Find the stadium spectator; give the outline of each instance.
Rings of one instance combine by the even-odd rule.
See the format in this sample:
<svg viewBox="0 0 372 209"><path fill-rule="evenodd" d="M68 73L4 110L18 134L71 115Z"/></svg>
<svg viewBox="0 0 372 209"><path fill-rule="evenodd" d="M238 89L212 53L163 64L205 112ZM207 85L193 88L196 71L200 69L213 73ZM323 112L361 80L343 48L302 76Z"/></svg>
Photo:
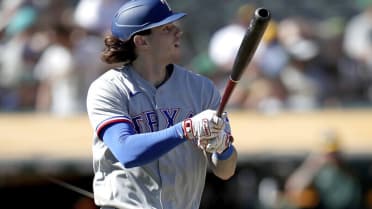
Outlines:
<svg viewBox="0 0 372 209"><path fill-rule="evenodd" d="M106 32L110 29L111 22L111 18L114 14L117 8L121 6L126 0L79 0L77 5L74 9L73 18L75 23L79 26L89 31L94 31L99 34L102 34Z"/></svg>
<svg viewBox="0 0 372 209"><path fill-rule="evenodd" d="M360 101L372 101L372 31L372 0L360 0L356 1L361 11L350 19L347 23L344 33L344 43L343 47L345 52L349 57L357 62L357 65L351 68L346 72L349 78L347 78L356 81L347 87L352 88L357 95L353 100L357 99Z"/></svg>
<svg viewBox="0 0 372 209"><path fill-rule="evenodd" d="M38 111L51 113L60 116L68 116L81 112L81 104L79 104L78 93L78 79L75 66L75 62L72 51L73 45L70 39L71 28L67 26L58 24L59 25L54 26L51 34L52 44L44 51L35 67L34 73L36 78L38 79L40 83L37 94L36 109Z"/></svg>
<svg viewBox="0 0 372 209"><path fill-rule="evenodd" d="M33 92L31 91L35 85L32 76L32 71L30 67L36 55L34 50L29 47L36 29L35 26L37 20L38 14L36 10L33 6L26 4L21 4L14 8L12 7L12 13L3 29L3 44L1 44L0 63L0 107L2 111L20 111L26 109L32 108L33 104ZM2 14L8 12L4 10Z"/></svg>
<svg viewBox="0 0 372 209"><path fill-rule="evenodd" d="M298 111L305 111L312 110L321 106L319 99L320 95L321 95L325 80L325 69L319 62L319 46L315 34L315 28L309 21L295 18L288 18L281 21L279 25L280 29L278 34L280 42L287 52L289 56L288 63L284 67L280 73L280 80L286 90L286 108Z"/></svg>
<svg viewBox="0 0 372 209"><path fill-rule="evenodd" d="M372 32L372 1L369 0L359 1L359 7L363 10L351 18L348 22L345 29L344 42L344 49L347 54L351 57L365 64L372 66L372 62L370 58L372 54L372 40L371 36Z"/></svg>
<svg viewBox="0 0 372 209"><path fill-rule="evenodd" d="M255 7L251 4L247 4L239 7L235 17L231 23L224 26L215 32L212 36L210 40L209 49L209 54L213 62L216 63L220 70L230 72L237 53L244 35L254 11Z"/></svg>
<svg viewBox="0 0 372 209"><path fill-rule="evenodd" d="M322 135L322 148L319 153L311 153L300 166L293 173L288 179L285 186L286 191L292 201L301 207L312 208L317 207L327 209L358 209L362 208L362 189L359 181L345 160L342 155L341 139L335 131L329 130Z"/></svg>
<svg viewBox="0 0 372 209"><path fill-rule="evenodd" d="M230 73L237 53L244 36L246 29L253 14L255 6L251 4L244 4L238 8L232 21L228 24L222 27L213 33L209 41L208 55L212 62L215 67L214 73L215 81L217 86L223 87ZM235 99L234 97L240 97L239 88L234 93L234 95L229 103L230 107L238 106L243 102L239 99Z"/></svg>
<svg viewBox="0 0 372 209"><path fill-rule="evenodd" d="M284 108L284 102L286 98L286 91L280 79L280 74L283 69L288 63L288 54L284 47L280 43L278 39L278 32L277 23L275 20L271 20L266 29L261 41L250 65L250 72L245 73L241 80L241 87L244 100L241 105L241 108L246 109L254 109L267 114L276 113Z"/></svg>
<svg viewBox="0 0 372 209"><path fill-rule="evenodd" d="M273 79L268 77L278 72L287 60L284 53L276 42L276 24L273 22L269 24L268 29L264 36L263 40L259 45L257 50L250 63L247 67L249 69L245 70L239 83L236 87L229 101L228 108L245 109L249 108L256 109L267 112L269 111L273 112L281 108L281 87L275 82L276 78ZM224 87L233 66L235 58L240 46L242 40L249 25L250 21L253 16L256 6L252 4L244 4L238 8L232 21L215 32L211 37L209 44L209 56L215 67L215 75L220 78L215 80L218 86ZM263 72L261 67L265 67Z"/></svg>
<svg viewBox="0 0 372 209"><path fill-rule="evenodd" d="M340 107L342 104L343 98L348 97L347 96L352 88L344 88L345 84L350 83L350 77L344 76L343 72L350 71L350 66L351 62L346 56L342 48L342 43L344 27L345 21L343 17L338 16L334 16L320 21L316 24L319 40L319 62L323 67L324 71L324 80L321 93L320 91L319 99L322 107Z"/></svg>

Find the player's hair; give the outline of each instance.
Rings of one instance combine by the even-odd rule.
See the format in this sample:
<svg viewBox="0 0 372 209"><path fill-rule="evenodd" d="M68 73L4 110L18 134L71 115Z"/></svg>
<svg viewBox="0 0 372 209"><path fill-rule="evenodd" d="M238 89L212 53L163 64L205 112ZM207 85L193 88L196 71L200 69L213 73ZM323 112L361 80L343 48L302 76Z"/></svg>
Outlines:
<svg viewBox="0 0 372 209"><path fill-rule="evenodd" d="M125 41L121 40L115 36L109 35L107 36L106 36L104 40L105 48L102 53L101 56L101 60L109 64L119 63L123 63L124 65L129 64L130 64L137 58L137 54L135 52L135 47L133 39L134 35L129 39ZM142 35L149 35L151 32L150 28L149 30L142 31L135 34Z"/></svg>

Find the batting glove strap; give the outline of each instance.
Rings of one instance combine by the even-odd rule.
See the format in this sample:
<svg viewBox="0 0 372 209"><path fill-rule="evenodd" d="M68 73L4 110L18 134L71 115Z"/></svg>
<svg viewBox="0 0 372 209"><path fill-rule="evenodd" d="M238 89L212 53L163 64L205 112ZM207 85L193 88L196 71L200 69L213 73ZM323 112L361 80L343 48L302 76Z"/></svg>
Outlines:
<svg viewBox="0 0 372 209"><path fill-rule="evenodd" d="M231 144L230 143L229 147L227 147L222 153L218 153L216 152L212 154L216 156L218 160L226 160L233 154L234 150L234 146Z"/></svg>
<svg viewBox="0 0 372 209"><path fill-rule="evenodd" d="M193 140L195 137L193 127L192 121L189 117L188 119L185 119L182 123L182 127L185 138L189 140Z"/></svg>

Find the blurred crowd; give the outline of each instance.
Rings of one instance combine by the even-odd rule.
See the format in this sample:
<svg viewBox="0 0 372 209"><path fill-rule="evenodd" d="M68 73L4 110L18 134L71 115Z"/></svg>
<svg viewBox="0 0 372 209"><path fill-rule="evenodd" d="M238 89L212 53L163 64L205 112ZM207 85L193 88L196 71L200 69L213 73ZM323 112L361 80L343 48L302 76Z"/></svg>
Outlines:
<svg viewBox="0 0 372 209"><path fill-rule="evenodd" d="M353 107L370 106L372 101L372 2L369 0L357 1L360 11L351 18L333 17L322 20L315 20L302 16L291 16L278 20L274 17L268 26L260 44L251 62L247 67L229 102L230 107L242 109L250 108L268 113L274 113L284 109L299 111L331 107ZM207 53L201 55L195 58L192 63L193 68L211 77L218 85L222 91L233 66L236 55L251 18L257 6L249 3L239 7L233 20L228 24L217 30L211 37Z"/></svg>
<svg viewBox="0 0 372 209"><path fill-rule="evenodd" d="M304 111L330 107L372 107L372 0L357 0L359 12L350 18L334 17L321 20L315 20L301 15L276 19L274 15L251 62L247 67L227 106L232 109L251 109L268 113L274 113L284 110ZM88 87L91 82L110 67L100 61L100 54L103 48L103 36L109 32L112 17L115 11L125 0L73 0L63 1L41 0L1 0L0 5L0 112L20 112L25 111L49 113L59 116L68 116L85 112L85 100ZM269 176L258 183L255 174L249 169L239 171L236 176L237 184L232 187L230 194L239 200L236 208L261 208L266 209L283 208L327 208L332 209L363 208L360 204L364 201L359 184L353 174L344 165L337 142L327 135L327 150L310 156L282 184ZM212 79L222 92L231 71L237 51L256 6L252 4L244 4L239 7L230 23L215 31L209 31L211 35L205 52L195 52L191 60L183 60L191 69ZM372 190L369 190L368 207L372 206Z"/></svg>
<svg viewBox="0 0 372 209"><path fill-rule="evenodd" d="M360 12L353 17L347 19L338 17L316 20L302 16L292 16L279 19L272 19L256 52L235 90L227 107L238 109L251 109L269 113L273 113L283 110L309 110L326 107L351 107L370 106L372 102L372 19L372 0L359 0ZM100 54L103 48L103 36L109 32L112 17L115 11L125 0L80 0L58 1L45 0L41 1L31 0L2 0L0 6L0 112L34 111L51 113L62 116L85 112L85 98L88 86L95 78L110 67L100 61ZM210 31L209 47L205 53L193 52L194 56L189 60L183 60L192 70L210 77L222 91L227 80L242 38L257 5L245 4L239 7L231 23L223 26L218 31Z"/></svg>
<svg viewBox="0 0 372 209"><path fill-rule="evenodd" d="M343 138L337 131L330 129L326 129L313 139L318 143L318 147L308 153L296 161L291 158L282 158L272 161L259 160L260 162L240 166L233 179L227 183L219 182L211 178L207 181L206 188L204 195L205 199L201 208L224 208L247 209L368 209L372 208L372 189L370 181L371 174L368 170L370 163L366 163L366 168L360 167L356 161L351 161L344 152ZM211 198L217 195L217 201Z"/></svg>
<svg viewBox="0 0 372 209"><path fill-rule="evenodd" d="M124 0L95 0L61 1L5 0L1 2L0 24L0 47L1 51L0 58L0 110L5 112L22 111L33 111L50 113L59 116L66 116L80 113L85 111L85 101L87 89L90 83L107 68L100 60L100 54L103 48L103 37L109 29L112 17L117 8L122 4Z"/></svg>

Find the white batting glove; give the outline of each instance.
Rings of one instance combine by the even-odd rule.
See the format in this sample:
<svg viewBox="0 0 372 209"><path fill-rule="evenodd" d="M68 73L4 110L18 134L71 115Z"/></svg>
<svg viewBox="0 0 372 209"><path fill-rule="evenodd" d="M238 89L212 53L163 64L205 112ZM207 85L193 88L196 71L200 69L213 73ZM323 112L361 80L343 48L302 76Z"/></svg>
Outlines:
<svg viewBox="0 0 372 209"><path fill-rule="evenodd" d="M230 145L233 141L233 138L231 134L231 128L230 126L226 111L222 115L222 119L223 119L225 124L224 129L224 130L220 132L220 134L216 137L208 140L208 142L205 146L205 151L212 153L214 152L221 153L230 146Z"/></svg>
<svg viewBox="0 0 372 209"><path fill-rule="evenodd" d="M218 117L215 110L206 110L196 115L191 118L186 119L182 122L182 126L184 134L186 138L193 141L197 140L198 146L199 146L201 138L202 139L208 139L212 138L217 137L220 132L224 127L224 122L222 118Z"/></svg>
<svg viewBox="0 0 372 209"><path fill-rule="evenodd" d="M210 140L209 139L209 143L205 146L205 151L212 153L216 152L216 153L220 154L224 151L229 147L233 140L233 138L229 133L222 131L220 135L217 137Z"/></svg>

